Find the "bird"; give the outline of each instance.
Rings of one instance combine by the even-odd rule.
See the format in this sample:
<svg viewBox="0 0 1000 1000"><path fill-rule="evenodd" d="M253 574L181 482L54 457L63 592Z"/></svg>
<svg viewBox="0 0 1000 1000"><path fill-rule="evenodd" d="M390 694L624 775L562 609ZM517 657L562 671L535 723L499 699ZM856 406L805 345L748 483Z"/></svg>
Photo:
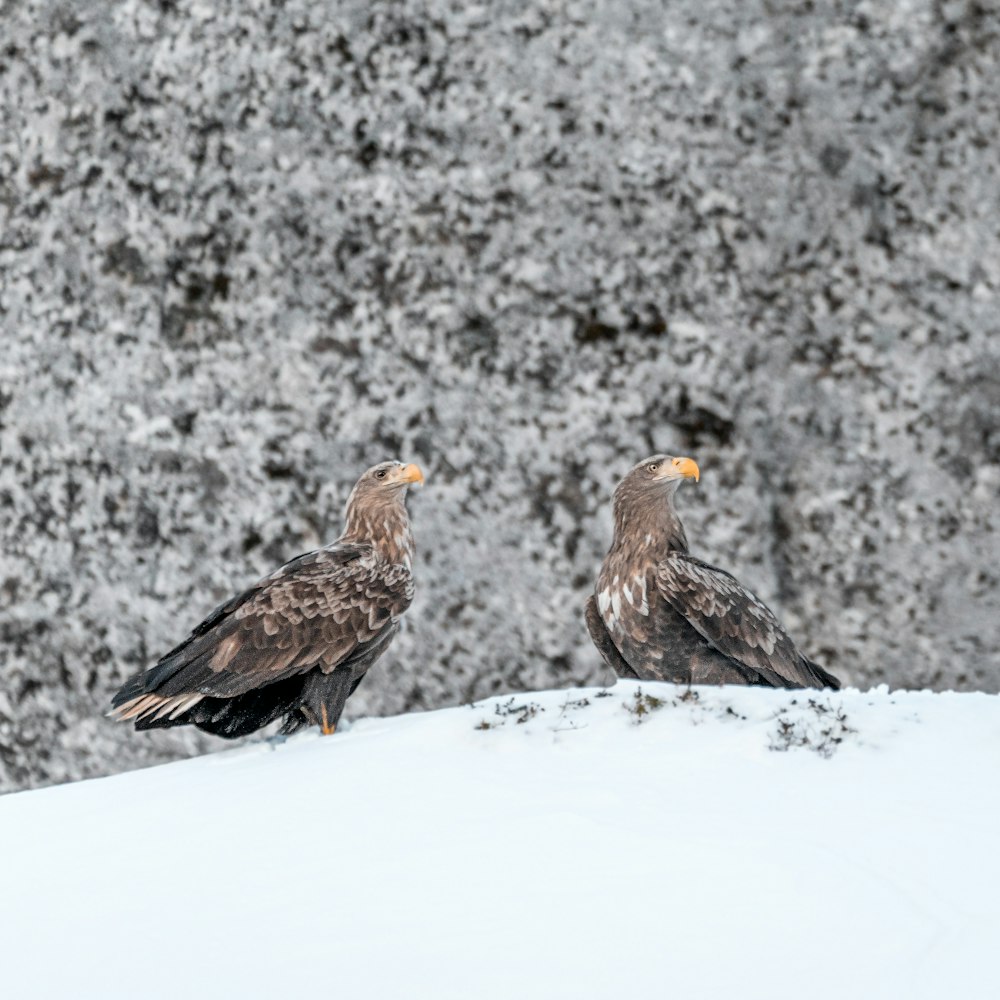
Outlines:
<svg viewBox="0 0 1000 1000"><path fill-rule="evenodd" d="M675 509L674 498L680 483L701 478L697 463L691 458L657 454L638 462L617 485L613 496L614 536L595 583L595 591L585 603L585 619L591 638L603 658L619 677L691 685L725 684L756 685L783 688L840 688L838 679L802 654L769 608L731 574L691 555L683 527Z"/></svg>
<svg viewBox="0 0 1000 1000"><path fill-rule="evenodd" d="M130 677L113 697L109 715L140 730L187 725L229 739L246 736L283 716L282 735L307 726L319 726L325 736L334 733L347 700L391 642L414 595L412 566L415 550L405 500L409 486L425 481L417 465L387 460L368 469L353 487L346 504L344 530L334 542L296 557L216 608L178 645L151 667Z"/></svg>

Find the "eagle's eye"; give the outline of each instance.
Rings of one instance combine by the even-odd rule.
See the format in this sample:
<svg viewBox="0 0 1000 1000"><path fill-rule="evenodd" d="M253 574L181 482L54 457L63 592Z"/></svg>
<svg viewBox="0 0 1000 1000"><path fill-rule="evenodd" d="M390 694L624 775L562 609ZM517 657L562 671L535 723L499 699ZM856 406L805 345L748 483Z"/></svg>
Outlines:
<svg viewBox="0 0 1000 1000"><path fill-rule="evenodd" d="M384 469L380 469L376 471L375 475L377 479L384 479L388 471Z"/></svg>
<svg viewBox="0 0 1000 1000"><path fill-rule="evenodd" d="M659 467L658 463L649 463L647 466L648 471L651 473L655 473Z"/></svg>

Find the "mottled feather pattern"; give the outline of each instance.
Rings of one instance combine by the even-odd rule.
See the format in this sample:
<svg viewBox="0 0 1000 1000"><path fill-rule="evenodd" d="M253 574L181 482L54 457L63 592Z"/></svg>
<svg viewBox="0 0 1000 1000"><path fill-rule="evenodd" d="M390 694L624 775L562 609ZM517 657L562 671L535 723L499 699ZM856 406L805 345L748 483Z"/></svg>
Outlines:
<svg viewBox="0 0 1000 1000"><path fill-rule="evenodd" d="M382 630L396 623L413 598L412 576L403 566L386 565L369 545L335 545L302 556L260 581L247 594L247 599L199 639L199 644L217 646L196 686L200 692L227 698L317 666L327 674L357 647L372 641ZM181 681L188 688L194 679L189 675Z"/></svg>
<svg viewBox="0 0 1000 1000"><path fill-rule="evenodd" d="M683 553L671 553L656 566L656 583L660 594L718 651L745 665L766 673L772 673L799 683L807 682L800 674L801 657L791 639L770 610L753 594L728 573Z"/></svg>
<svg viewBox="0 0 1000 1000"><path fill-rule="evenodd" d="M300 558L294 568L284 568L259 583L255 596L234 612L253 647L262 653L271 649L294 648L300 652L295 662L307 661L311 657L328 672L338 662L346 649L372 640L388 623L397 621L409 605L413 595L412 575L404 566L383 563L370 546L334 546Z"/></svg>

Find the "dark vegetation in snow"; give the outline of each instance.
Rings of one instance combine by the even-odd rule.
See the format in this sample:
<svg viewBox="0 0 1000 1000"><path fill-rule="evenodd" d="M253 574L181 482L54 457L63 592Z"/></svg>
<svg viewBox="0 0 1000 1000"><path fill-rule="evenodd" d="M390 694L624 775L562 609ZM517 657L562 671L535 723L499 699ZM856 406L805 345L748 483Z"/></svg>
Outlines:
<svg viewBox="0 0 1000 1000"><path fill-rule="evenodd" d="M808 749L825 758L831 757L847 739L857 735L857 730L850 724L842 705L835 705L829 699L815 698L792 699L788 706L784 706L776 713L776 727L771 737L770 750L784 752L798 748Z"/></svg>

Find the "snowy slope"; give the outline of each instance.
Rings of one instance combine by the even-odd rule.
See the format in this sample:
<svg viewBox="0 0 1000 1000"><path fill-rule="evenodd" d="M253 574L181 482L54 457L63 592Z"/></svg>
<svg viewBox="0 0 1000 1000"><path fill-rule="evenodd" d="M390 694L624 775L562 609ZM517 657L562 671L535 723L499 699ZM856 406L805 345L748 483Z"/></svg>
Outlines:
<svg viewBox="0 0 1000 1000"><path fill-rule="evenodd" d="M307 733L278 746L265 743L179 763L0 799L0 983L10 997L591 997L995 997L1000 896L1000 697L987 695L871 692L815 695L747 689L700 689L683 700L677 688L622 682L610 690L550 691L399 718L364 720L330 740Z"/></svg>

